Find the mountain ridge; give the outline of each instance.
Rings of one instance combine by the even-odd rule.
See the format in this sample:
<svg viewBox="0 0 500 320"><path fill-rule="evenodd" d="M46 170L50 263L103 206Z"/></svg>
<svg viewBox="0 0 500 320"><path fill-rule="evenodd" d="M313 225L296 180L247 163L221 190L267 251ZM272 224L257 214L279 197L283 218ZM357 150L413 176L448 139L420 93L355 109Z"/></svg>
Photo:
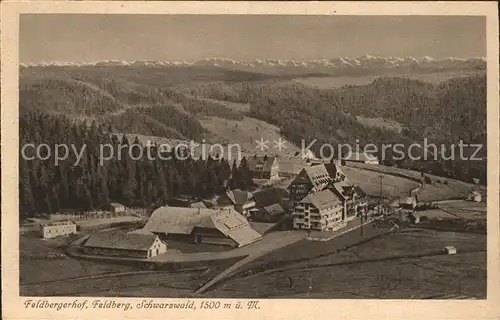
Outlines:
<svg viewBox="0 0 500 320"><path fill-rule="evenodd" d="M200 66L217 67L239 69L278 69L315 70L320 69L332 71L342 69L357 69L376 68L387 69L410 68L423 68L452 69L460 68L473 69L486 69L486 59L483 57L477 57L465 59L460 58L450 57L443 59L437 59L427 56L418 59L410 56L406 57L380 57L366 54L358 57L339 57L330 59L304 60L259 59L247 60L239 60L220 57L204 58L193 61L129 60L104 60L92 62L78 62L58 61L35 63L20 63L20 67L76 67L93 66L97 67L102 66L157 67L179 67Z"/></svg>

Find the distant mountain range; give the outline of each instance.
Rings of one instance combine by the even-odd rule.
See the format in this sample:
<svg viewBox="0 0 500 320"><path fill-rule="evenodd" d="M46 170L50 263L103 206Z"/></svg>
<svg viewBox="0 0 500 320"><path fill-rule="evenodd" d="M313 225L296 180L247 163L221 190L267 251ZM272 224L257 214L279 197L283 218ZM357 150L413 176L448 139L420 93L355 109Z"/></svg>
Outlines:
<svg viewBox="0 0 500 320"><path fill-rule="evenodd" d="M315 73L340 74L351 73L381 72L385 70L402 71L422 71L433 72L451 70L486 70L486 59L481 57L467 59L451 58L437 60L430 57L424 57L419 59L412 57L379 57L366 55L355 58L343 57L331 59L325 59L309 61L266 59L258 59L246 61L223 58L204 58L193 62L179 61L155 61L149 60L133 61L108 60L104 61L77 63L79 62L52 62L33 64L21 63L21 67L55 67L60 66L69 67L92 66L120 66L143 67L214 67L268 73L278 72L283 73Z"/></svg>

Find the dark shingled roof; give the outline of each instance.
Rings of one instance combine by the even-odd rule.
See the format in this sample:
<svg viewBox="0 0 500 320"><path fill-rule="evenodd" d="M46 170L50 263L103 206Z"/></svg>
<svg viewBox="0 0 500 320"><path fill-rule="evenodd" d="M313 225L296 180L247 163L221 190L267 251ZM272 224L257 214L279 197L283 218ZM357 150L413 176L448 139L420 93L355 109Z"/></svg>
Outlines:
<svg viewBox="0 0 500 320"><path fill-rule="evenodd" d="M122 231L112 230L114 231L109 231L97 232L93 233L85 243L84 247L93 247L113 249L134 250L143 251L147 251L153 244L157 237L156 235L148 234L126 233Z"/></svg>
<svg viewBox="0 0 500 320"><path fill-rule="evenodd" d="M230 199L234 206L235 205L243 205L250 201L253 201L253 194L247 191L244 191L237 189L234 190L230 190L226 192L227 197Z"/></svg>
<svg viewBox="0 0 500 320"><path fill-rule="evenodd" d="M304 168L299 175L304 171L306 175L307 175L314 187L318 187L325 186L333 181L332 180L332 179L326 168L324 164L317 164L319 165L315 165L308 167Z"/></svg>
<svg viewBox="0 0 500 320"><path fill-rule="evenodd" d="M268 188L257 192L254 195L254 199L258 207L264 207L279 203L282 199L289 196L289 192L287 190L280 188Z"/></svg>
<svg viewBox="0 0 500 320"><path fill-rule="evenodd" d="M280 215L284 214L286 212L280 204L277 203L272 205L264 207L263 210L268 214L271 216Z"/></svg>

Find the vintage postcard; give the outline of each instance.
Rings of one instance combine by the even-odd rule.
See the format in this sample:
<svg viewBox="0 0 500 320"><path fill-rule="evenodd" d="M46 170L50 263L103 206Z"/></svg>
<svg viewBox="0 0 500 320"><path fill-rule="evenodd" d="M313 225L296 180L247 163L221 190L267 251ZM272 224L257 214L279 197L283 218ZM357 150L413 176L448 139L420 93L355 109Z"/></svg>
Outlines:
<svg viewBox="0 0 500 320"><path fill-rule="evenodd" d="M499 150L498 15L495 3L305 2L10 2L1 4L2 84L2 288L5 319L133 318L170 319L211 317L260 319L278 318L499 319Z"/></svg>

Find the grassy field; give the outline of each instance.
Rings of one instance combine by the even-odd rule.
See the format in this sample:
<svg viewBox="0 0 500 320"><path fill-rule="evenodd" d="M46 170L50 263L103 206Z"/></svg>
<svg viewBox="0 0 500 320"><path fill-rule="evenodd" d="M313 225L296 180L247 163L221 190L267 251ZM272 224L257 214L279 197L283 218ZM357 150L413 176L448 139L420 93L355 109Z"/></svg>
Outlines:
<svg viewBox="0 0 500 320"><path fill-rule="evenodd" d="M487 213L487 207L485 203L478 203L467 201L458 201L456 202L451 202L443 204L440 204L440 207L448 211L457 216L467 219L479 220L486 219Z"/></svg>
<svg viewBox="0 0 500 320"><path fill-rule="evenodd" d="M356 116L356 120L366 126L382 128L387 130L391 130L396 132L401 134L402 128L401 124L397 123L397 122L382 118L369 118L361 116Z"/></svg>
<svg viewBox="0 0 500 320"><path fill-rule="evenodd" d="M482 298L486 295L486 252L473 252L460 254L460 250L467 251L486 250L486 236L427 230L409 229L386 236L381 237L341 252L290 265L280 269L268 270L258 274L236 278L207 293L210 297L310 297L333 298L385 298L400 299L433 297L443 294L459 294ZM452 256L432 256L416 258L403 257L410 254L430 252L443 249L445 245L456 245L459 254ZM283 249L282 254L304 254L302 248L296 246L293 251Z"/></svg>
<svg viewBox="0 0 500 320"><path fill-rule="evenodd" d="M252 273L274 268L284 265L289 265L305 261L309 261L321 257L335 255L346 247L353 245L362 241L367 241L373 237L387 232L392 225L381 226L375 223L367 224L363 229L363 235L361 235L361 229L341 235L329 241L321 242L317 241L303 240L293 244L271 252L249 263L240 273L248 273L249 270Z"/></svg>
<svg viewBox="0 0 500 320"><path fill-rule="evenodd" d="M380 179L381 173L361 169L356 167L344 166L342 169L349 181L360 186L368 196L380 197ZM417 182L407 179L386 174L382 174L383 178L383 197L398 198L409 193L413 189L417 188L419 184Z"/></svg>
<svg viewBox="0 0 500 320"><path fill-rule="evenodd" d="M64 253L63 246L67 245L69 238L60 237L55 239L45 240L40 238L35 235L26 234L20 236L20 285L25 284L56 280L96 274L131 271L136 270L132 267L128 266L93 262L73 259L63 255ZM51 259L50 256L56 256Z"/></svg>
<svg viewBox="0 0 500 320"><path fill-rule="evenodd" d="M421 299L437 297L446 294L465 295L482 299L486 297L486 253L472 253L463 255L449 256L437 256L414 259L401 259L397 261L382 261L367 263L355 263L331 267L285 271L278 274L260 275L235 280L207 294L208 297L257 298L305 298L374 299Z"/></svg>
<svg viewBox="0 0 500 320"><path fill-rule="evenodd" d="M425 174L432 180L433 184L427 184L421 188L418 194L419 200L421 202L425 202L462 198L466 198L472 188L476 189L485 195L487 187L475 185L461 181L437 176L429 174ZM416 171L380 165L375 165L360 163L349 163L350 168L364 169L374 172L375 174L382 173L387 176L392 175L404 176L410 178L408 179L420 180L421 176L421 173ZM447 184L443 184L446 179ZM441 183L437 183L438 179Z"/></svg>
<svg viewBox="0 0 500 320"><path fill-rule="evenodd" d="M221 143L239 144L242 150L254 153L260 151L257 147L256 141L262 139L269 141L267 144L268 148L265 152L259 152L262 153L285 155L292 155L300 149L291 143L285 143L285 148L280 151L276 149L274 141L278 141L280 138L285 142L285 138L280 135L279 128L263 121L247 117L240 121L234 120L228 120L217 117L212 117L199 120L202 126L219 137Z"/></svg>
<svg viewBox="0 0 500 320"><path fill-rule="evenodd" d="M425 216L430 219L456 219L479 220L486 220L487 216L487 208L486 203L477 203L469 201L462 200L458 200L439 204L439 209L432 209L420 211L416 211L416 215L421 216Z"/></svg>

